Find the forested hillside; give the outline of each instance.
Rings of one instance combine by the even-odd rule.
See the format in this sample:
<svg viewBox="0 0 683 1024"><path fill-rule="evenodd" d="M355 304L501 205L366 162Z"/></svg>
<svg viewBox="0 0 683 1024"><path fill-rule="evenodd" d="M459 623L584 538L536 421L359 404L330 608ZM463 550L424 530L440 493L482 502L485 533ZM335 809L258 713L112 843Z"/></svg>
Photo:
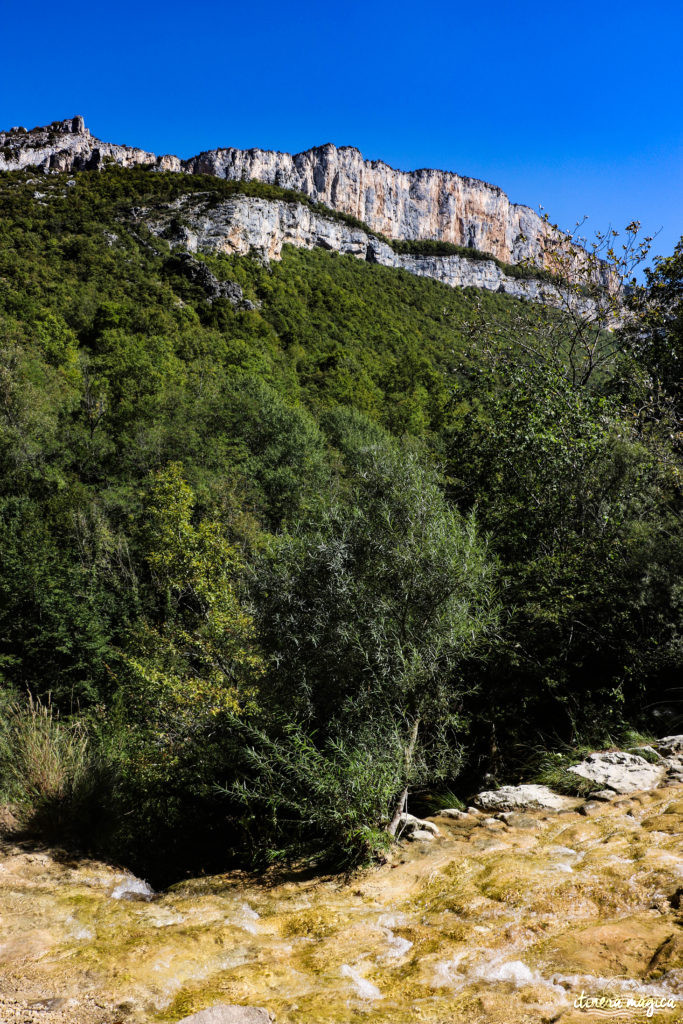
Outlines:
<svg viewBox="0 0 683 1024"><path fill-rule="evenodd" d="M281 263L222 256L186 258L148 231L132 211L199 189L269 194L268 186L115 168L72 175L0 174L0 711L0 777L22 825L120 859L165 881L186 870L310 855L348 866L387 848L390 821L406 789L423 799L440 788L460 793L486 771L502 781L550 764L548 754L667 721L681 696L680 434L674 410L680 340L681 252L662 262L638 297L635 326L585 341L584 326L556 311L489 292L457 288L325 251L285 248Z"/></svg>

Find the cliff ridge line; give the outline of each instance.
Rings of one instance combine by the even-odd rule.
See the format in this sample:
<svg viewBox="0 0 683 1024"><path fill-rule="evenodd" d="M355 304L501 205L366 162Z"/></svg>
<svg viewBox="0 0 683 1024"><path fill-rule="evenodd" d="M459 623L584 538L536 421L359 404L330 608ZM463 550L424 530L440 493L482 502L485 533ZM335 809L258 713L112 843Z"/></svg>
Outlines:
<svg viewBox="0 0 683 1024"><path fill-rule="evenodd" d="M409 171L397 170L381 160L365 161L358 148L328 143L294 154L256 148L242 150L231 147L207 150L184 161L173 155L158 155L138 148L104 142L91 135L81 115L27 131L21 127L0 133L0 171L34 168L47 173L99 169L112 162L125 167L150 166L161 171L208 174L231 180L256 180L300 192L336 211L351 215L366 223L371 230L397 240L436 240L478 249L511 264L537 257L549 232L547 223L529 207L512 203L500 187L450 171L426 168Z"/></svg>

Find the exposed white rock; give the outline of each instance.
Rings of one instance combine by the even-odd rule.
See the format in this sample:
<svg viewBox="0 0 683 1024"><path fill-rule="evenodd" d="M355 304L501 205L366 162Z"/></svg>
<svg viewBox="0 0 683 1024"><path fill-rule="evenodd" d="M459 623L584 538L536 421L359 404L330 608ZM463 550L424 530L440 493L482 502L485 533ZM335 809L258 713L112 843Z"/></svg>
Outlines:
<svg viewBox="0 0 683 1024"><path fill-rule="evenodd" d="M174 232L171 242L187 252L216 252L239 255L251 254L264 260L280 260L284 244L309 249L318 247L437 280L452 287L477 287L544 304L567 307L590 314L593 308L588 301L572 293L567 293L546 281L508 277L493 260L472 259L460 256L426 257L396 253L386 242L344 222L327 217L302 203L263 199L240 194L218 203L203 194L184 195L160 209L137 210L136 214L154 234L168 238L170 230Z"/></svg>
<svg viewBox="0 0 683 1024"><path fill-rule="evenodd" d="M437 816L451 818L457 820L469 819L472 816L465 811L454 808L445 808L447 809L442 809L437 812Z"/></svg>
<svg viewBox="0 0 683 1024"><path fill-rule="evenodd" d="M664 755L669 755L677 753L683 753L683 733L662 738L657 741L657 746L660 753Z"/></svg>
<svg viewBox="0 0 683 1024"><path fill-rule="evenodd" d="M432 841L435 837L433 833L425 829L414 829L412 832L408 833L407 838L412 841Z"/></svg>
<svg viewBox="0 0 683 1024"><path fill-rule="evenodd" d="M178 1024L271 1024L273 1018L266 1009L258 1007L235 1005L219 1004L182 1019Z"/></svg>
<svg viewBox="0 0 683 1024"><path fill-rule="evenodd" d="M614 792L624 794L641 790L650 790L658 787L665 777L666 767L660 764L652 764L640 756L621 751L593 753L579 764L569 767L568 771Z"/></svg>
<svg viewBox="0 0 683 1024"><path fill-rule="evenodd" d="M430 837L440 836L440 832L437 826L431 822L427 820L420 819L413 815L408 813L403 813L400 817L397 830L397 835L406 834L413 834L417 831L423 831L428 833Z"/></svg>
<svg viewBox="0 0 683 1024"><path fill-rule="evenodd" d="M396 239L410 240L431 239L479 249L509 263L537 258L551 229L537 213L527 206L513 204L500 188L474 178L434 169L399 171L380 161L365 161L357 148L326 145L295 154L261 150L217 149L183 160L171 155L159 156L139 148L106 143L90 135L82 117L78 116L27 131L15 128L0 134L0 171L32 167L47 172L100 169L110 162L126 167L147 166L155 170L210 175L233 180L254 180L297 191L334 209L362 220L370 229ZM582 250L574 249L579 264L586 258Z"/></svg>
<svg viewBox="0 0 683 1024"><path fill-rule="evenodd" d="M485 811L509 811L531 809L566 810L575 808L580 801L576 799L559 795L543 785L529 784L517 786L504 786L497 790L480 792L475 798L476 804Z"/></svg>
<svg viewBox="0 0 683 1024"><path fill-rule="evenodd" d="M15 170L30 166L46 171L97 169L111 161L124 166L147 165L157 169L205 174L233 180L255 180L298 191L330 207L363 220L371 229L399 239L436 239L481 249L507 261L518 261L536 253L549 228L530 207L513 204L500 188L479 180L440 170L399 171L380 161L365 161L357 148L326 145L295 154L261 150L219 149L202 153L183 161L172 155L161 156L133 147L106 143L90 135L82 117L78 116L27 131L16 129L0 133L0 170Z"/></svg>
<svg viewBox="0 0 683 1024"><path fill-rule="evenodd" d="M132 875L126 875L121 878L111 894L112 898L118 900L136 900L149 901L154 895L154 890L147 882Z"/></svg>

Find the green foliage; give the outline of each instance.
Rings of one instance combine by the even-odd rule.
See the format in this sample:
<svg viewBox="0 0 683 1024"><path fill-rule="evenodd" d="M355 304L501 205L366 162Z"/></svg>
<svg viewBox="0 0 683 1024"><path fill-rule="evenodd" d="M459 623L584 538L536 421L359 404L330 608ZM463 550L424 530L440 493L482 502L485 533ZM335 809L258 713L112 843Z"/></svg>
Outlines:
<svg viewBox="0 0 683 1024"><path fill-rule="evenodd" d="M401 770L403 755L401 736L384 722L366 722L347 734L329 737L321 743L318 737L309 735L293 722L285 721L278 735L240 724L245 748L241 780L226 792L244 806L242 822L255 849L258 860L268 863L306 856L317 861L323 859L337 868L350 869L384 854L391 845L386 828L391 816L392 804L402 784Z"/></svg>
<svg viewBox="0 0 683 1024"><path fill-rule="evenodd" d="M491 534L504 567L507 620L503 641L488 668L498 681L490 711L501 733L509 719L507 709L522 709L552 735L574 743L583 735L598 743L606 731L619 727L625 708L635 708L644 699L654 667L660 679L674 681L680 662L680 574L683 567L683 548L676 525L679 497L676 470L642 442L632 422L625 421L616 400L577 388L550 367L529 365L509 351L507 358L460 386L455 393L461 417L451 440L449 467L455 500L477 505L481 523Z"/></svg>
<svg viewBox="0 0 683 1024"><path fill-rule="evenodd" d="M204 519L196 527L191 520L196 498L176 462L153 476L144 512L144 555L149 572L148 616L135 628L125 659L137 682L136 699L154 706L159 719L159 708L171 703L179 713L192 719L225 711L238 712L249 693L248 684L261 670L261 660L255 648L252 618L241 604L236 590L239 574L245 572L238 551L226 538L219 522Z"/></svg>
<svg viewBox="0 0 683 1024"><path fill-rule="evenodd" d="M680 431L680 410L683 352L683 236L670 257L656 259L653 267L646 270L646 284L633 289L630 298L630 307L635 316L635 322L626 324L624 332L634 349L641 364L646 368L652 379L651 388L656 389L661 388L677 402L677 426Z"/></svg>
<svg viewBox="0 0 683 1024"><path fill-rule="evenodd" d="M101 789L112 826L104 850L168 881L187 867L222 869L229 859L328 852L347 865L384 848L383 829L403 788L456 786L460 770L505 772L532 731L548 748L560 742L602 742L629 720L648 728L650 711L678 686L683 651L678 426L671 403L679 325L679 251L654 272L632 336L606 335L599 323L587 333L569 315L488 292L463 290L333 253L285 248L280 263L219 255L202 257L218 279L237 281L255 308L235 308L181 274L166 240L151 235L138 214L178 204L180 229L183 197L210 205L240 193L314 204L275 186L112 168L103 172L46 176L37 202L30 174L0 174L0 679L5 737L18 737L19 718L6 707L27 690L54 710L20 719L64 760L64 778L85 779L77 763L116 762L112 791ZM85 806L75 780L49 806ZM17 780L5 783L19 806L32 806ZM103 716L100 739L79 724ZM412 252L447 252L442 243L420 243ZM652 404L653 382L668 399ZM163 872L153 851L165 851Z"/></svg>
<svg viewBox="0 0 683 1024"><path fill-rule="evenodd" d="M405 717L447 721L451 713L450 671L476 648L477 643L496 619L492 599L492 572L473 517L466 521L446 502L438 477L416 453L400 446L357 413L338 411L328 423L343 462L338 497L326 497L312 515L277 540L273 554L264 558L260 600L261 630L278 663L276 684L305 717L317 722L349 711L349 701L362 708L379 703Z"/></svg>
<svg viewBox="0 0 683 1024"><path fill-rule="evenodd" d="M433 779L457 772L464 685L459 669L466 657L472 657L496 622L492 566L472 515L466 520L446 501L439 476L415 450L399 445L386 433L357 412L338 409L327 418L326 426L340 459L337 495L327 495L310 516L279 538L257 569L260 632L275 664L267 677L268 696L292 719L315 731L316 742L347 752L371 720L378 735L387 730L402 739L393 762L394 792L382 794L383 815L367 822L376 829L387 821L389 795L396 802L402 791L427 777ZM343 758L328 765L335 778L342 778ZM299 814L306 816L304 801Z"/></svg>

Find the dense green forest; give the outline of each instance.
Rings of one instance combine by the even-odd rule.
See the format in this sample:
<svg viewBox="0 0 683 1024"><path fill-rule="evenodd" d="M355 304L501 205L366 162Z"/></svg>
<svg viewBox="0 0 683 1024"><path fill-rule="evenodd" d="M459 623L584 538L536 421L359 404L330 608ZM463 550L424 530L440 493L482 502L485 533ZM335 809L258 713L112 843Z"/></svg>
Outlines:
<svg viewBox="0 0 683 1024"><path fill-rule="evenodd" d="M552 762L551 754L584 743L614 742L630 728L672 731L682 664L681 434L676 412L683 319L683 248L657 264L633 296L629 327L593 338L589 371L576 373L585 326L557 311L472 288L462 290L325 251L284 248L281 263L214 255L201 258L217 279L238 282L248 303L214 297L134 211L167 203L185 192L270 194L267 186L113 168L71 176L0 174L0 782L20 826L120 860L162 882L189 871L313 856L345 867L382 853L391 840L386 830L406 788L417 801L441 790L465 796L486 773L508 782Z"/></svg>

